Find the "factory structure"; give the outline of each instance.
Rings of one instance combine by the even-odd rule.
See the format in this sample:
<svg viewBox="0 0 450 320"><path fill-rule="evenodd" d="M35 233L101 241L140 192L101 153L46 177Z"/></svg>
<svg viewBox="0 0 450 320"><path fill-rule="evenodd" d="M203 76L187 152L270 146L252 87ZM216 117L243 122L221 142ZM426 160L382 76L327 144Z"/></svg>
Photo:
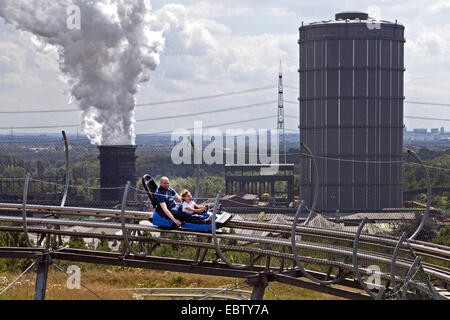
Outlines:
<svg viewBox="0 0 450 320"><path fill-rule="evenodd" d="M123 196L123 189L129 180L132 187L135 187L137 182L136 169L136 150L137 146L127 145L122 146L98 146L99 151L100 171L100 200L105 201L120 201ZM136 194L135 189L131 189L128 195L128 200L134 200Z"/></svg>
<svg viewBox="0 0 450 320"><path fill-rule="evenodd" d="M299 88L300 142L309 148L317 164L319 177L318 197L315 209L319 212L333 212L378 210L386 208L399 208L403 207L402 172L404 126L403 119L404 87L404 26L396 22L378 21L361 12L344 12L336 14L335 19L310 23L299 28ZM278 92L278 108L277 127L280 131L281 164L285 170L273 178L249 173L256 168L229 166L225 168L226 194L251 193L260 196L266 192L276 197L277 192L291 203L294 199L294 164L286 163L286 142L285 138L282 71L280 66ZM136 164L136 146L99 146L100 174L100 189L95 198L102 201L121 201L125 184L130 181L132 187L137 187ZM307 154L300 153L300 178L298 182L300 197L310 207L315 197L313 164ZM128 200L136 200L136 188L131 188ZM286 189L278 190L277 185L285 185Z"/></svg>
<svg viewBox="0 0 450 320"><path fill-rule="evenodd" d="M316 211L330 212L352 210L379 210L385 208L401 208L403 204L402 185L402 153L404 129L403 116L404 90L404 27L396 22L378 21L361 12L345 12L336 14L334 20L315 22L299 27L299 75L300 141L310 149L318 166L319 180L319 190ZM135 155L136 146L101 146L100 151L101 183L103 200L120 200L122 191L113 188L123 187L128 179L134 186L136 182ZM314 196L314 182L313 165L309 157L302 153L300 157L300 197L311 207ZM280 66L279 86L278 125L280 132L281 148L285 149L282 75ZM242 191L251 192L259 188L249 183L237 191L231 188L232 182L227 177L227 194ZM257 180L265 177L250 177Z"/></svg>
<svg viewBox="0 0 450 320"><path fill-rule="evenodd" d="M299 95L300 107L300 141L309 147L317 162L319 175L319 192L316 210L321 211L333 211L350 209L363 210L375 210L385 208L402 208L402 168L404 81L404 27L396 22L378 21L361 12L343 12L336 15L334 20L316 22L300 26L299 31L299 70L300 91ZM311 160L302 153L300 165L300 196L310 207L314 194L314 185Z"/></svg>

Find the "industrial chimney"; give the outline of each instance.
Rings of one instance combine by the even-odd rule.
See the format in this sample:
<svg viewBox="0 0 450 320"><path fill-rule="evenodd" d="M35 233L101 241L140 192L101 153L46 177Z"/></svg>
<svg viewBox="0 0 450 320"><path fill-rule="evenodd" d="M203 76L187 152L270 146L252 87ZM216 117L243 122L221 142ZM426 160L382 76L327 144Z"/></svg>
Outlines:
<svg viewBox="0 0 450 320"><path fill-rule="evenodd" d="M362 210L402 207L402 158L404 83L404 27L400 24L372 19L366 13L356 12L345 12L337 14L334 20L316 22L300 27L299 47L300 53L299 75L300 81L300 139L317 157L320 184L317 206L317 210L330 211L351 209ZM313 177L310 160L302 154L301 159L301 197L310 206L314 196Z"/></svg>
<svg viewBox="0 0 450 320"><path fill-rule="evenodd" d="M123 196L124 188L128 180L134 188L137 182L135 160L136 162L136 146L99 146L100 174L100 186L101 184L100 200L105 201L121 201ZM135 200L136 194L133 189L130 189L128 200Z"/></svg>

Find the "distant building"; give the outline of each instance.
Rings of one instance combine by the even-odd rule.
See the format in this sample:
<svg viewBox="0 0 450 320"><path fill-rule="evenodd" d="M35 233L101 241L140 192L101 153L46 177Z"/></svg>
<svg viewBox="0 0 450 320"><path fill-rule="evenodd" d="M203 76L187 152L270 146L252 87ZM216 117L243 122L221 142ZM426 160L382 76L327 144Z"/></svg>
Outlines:
<svg viewBox="0 0 450 320"><path fill-rule="evenodd" d="M445 127L437 128L432 128L429 131L425 128L415 128L411 131L408 131L406 127L403 130L404 143L409 143L417 141L422 142L430 143L435 143L437 142L441 144L443 143L446 144L450 141L450 132L445 132Z"/></svg>

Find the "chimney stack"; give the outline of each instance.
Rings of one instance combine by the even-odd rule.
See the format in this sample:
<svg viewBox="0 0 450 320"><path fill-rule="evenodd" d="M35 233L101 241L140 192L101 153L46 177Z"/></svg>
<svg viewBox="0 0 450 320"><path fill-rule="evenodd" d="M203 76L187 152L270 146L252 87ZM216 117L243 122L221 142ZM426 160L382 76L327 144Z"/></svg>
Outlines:
<svg viewBox="0 0 450 320"><path fill-rule="evenodd" d="M105 201L121 201L123 196L124 188L127 182L130 181L132 187L135 187L137 182L135 160L136 162L136 146L128 145L130 146L123 145L125 146L99 146L100 174L100 184L101 188L100 195L100 200ZM135 200L136 195L135 190L130 189L128 200Z"/></svg>

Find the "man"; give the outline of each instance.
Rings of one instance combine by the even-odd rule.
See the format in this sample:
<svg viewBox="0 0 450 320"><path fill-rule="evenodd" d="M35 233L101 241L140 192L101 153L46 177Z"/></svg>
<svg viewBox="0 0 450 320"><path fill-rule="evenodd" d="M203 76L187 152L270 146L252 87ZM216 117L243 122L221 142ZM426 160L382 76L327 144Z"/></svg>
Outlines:
<svg viewBox="0 0 450 320"><path fill-rule="evenodd" d="M178 213L179 208L175 202L174 198L181 203L181 198L174 189L170 187L170 180L166 177L162 177L160 180L160 185L157 189L154 195L155 201L159 204L156 206L156 210L162 217L166 217L174 222L177 226L181 226L181 222L177 219L175 217Z"/></svg>

